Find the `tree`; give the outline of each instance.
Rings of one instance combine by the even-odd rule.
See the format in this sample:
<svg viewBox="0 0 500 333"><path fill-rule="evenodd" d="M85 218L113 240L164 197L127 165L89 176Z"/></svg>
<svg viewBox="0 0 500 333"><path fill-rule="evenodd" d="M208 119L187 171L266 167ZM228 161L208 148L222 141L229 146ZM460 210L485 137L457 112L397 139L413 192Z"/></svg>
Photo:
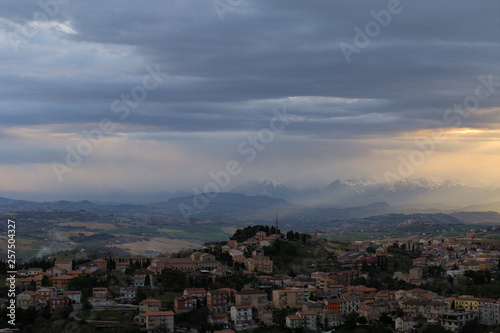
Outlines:
<svg viewBox="0 0 500 333"><path fill-rule="evenodd" d="M376 249L374 247L370 246L366 249L367 254L368 253L375 253L376 251Z"/></svg>
<svg viewBox="0 0 500 333"><path fill-rule="evenodd" d="M361 270L365 272L367 272L369 269L366 259L363 259L362 264Z"/></svg>
<svg viewBox="0 0 500 333"><path fill-rule="evenodd" d="M49 286L49 279L47 275L44 275L42 278L42 279L41 283L42 287L46 287Z"/></svg>
<svg viewBox="0 0 500 333"><path fill-rule="evenodd" d="M146 274L145 281L144 283L145 287L150 287L151 285L151 280L149 274Z"/></svg>
<svg viewBox="0 0 500 333"><path fill-rule="evenodd" d="M367 318L363 316L360 316L357 320L358 323L362 325L366 325L368 322Z"/></svg>
<svg viewBox="0 0 500 333"><path fill-rule="evenodd" d="M346 316L344 323L345 328L353 330L352 329L356 328L357 324L357 320L359 316L359 315L357 312L353 311Z"/></svg>

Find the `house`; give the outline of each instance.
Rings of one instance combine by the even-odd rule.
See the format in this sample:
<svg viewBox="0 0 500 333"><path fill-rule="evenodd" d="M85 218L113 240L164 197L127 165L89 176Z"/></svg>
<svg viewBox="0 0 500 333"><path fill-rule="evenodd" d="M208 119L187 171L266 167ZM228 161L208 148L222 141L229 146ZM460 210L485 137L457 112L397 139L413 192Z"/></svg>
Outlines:
<svg viewBox="0 0 500 333"><path fill-rule="evenodd" d="M378 247L375 251L375 253L377 257L380 256L387 256L388 252L387 253L387 248L382 247Z"/></svg>
<svg viewBox="0 0 500 333"><path fill-rule="evenodd" d="M139 304L139 314L138 319L141 324L145 324L147 319L146 317L146 313L149 312L153 312L160 311L161 305L161 301L156 299L148 299L141 301Z"/></svg>
<svg viewBox="0 0 500 333"><path fill-rule="evenodd" d="M247 328L247 327L252 325L252 307L250 306L244 306L242 305L238 306L236 305L231 307L231 319L234 323L236 329Z"/></svg>
<svg viewBox="0 0 500 333"><path fill-rule="evenodd" d="M99 269L99 265L95 263L91 262L89 263L87 263L79 265L78 268L79 270L83 271L84 274L89 274L94 272Z"/></svg>
<svg viewBox="0 0 500 333"><path fill-rule="evenodd" d="M103 259L96 259L91 262L95 264L99 267L96 269L103 270L107 270L107 261Z"/></svg>
<svg viewBox="0 0 500 333"><path fill-rule="evenodd" d="M99 288L95 287L93 288L92 289L92 297L94 301L106 301L108 297L108 289L106 288Z"/></svg>
<svg viewBox="0 0 500 333"><path fill-rule="evenodd" d="M36 306L38 303L38 295L35 291L26 290L16 296L17 306L18 307L25 309L27 309L32 306Z"/></svg>
<svg viewBox="0 0 500 333"><path fill-rule="evenodd" d="M59 291L63 291L68 289L68 284L71 279L73 279L73 276L72 276L65 274L60 276L52 278L52 286L56 288Z"/></svg>
<svg viewBox="0 0 500 333"><path fill-rule="evenodd" d="M364 306L360 308L360 315L365 317L369 322L372 321L378 321L381 315L379 308L375 307L368 306Z"/></svg>
<svg viewBox="0 0 500 333"><path fill-rule="evenodd" d="M479 305L477 309L479 313L479 324L484 325L496 326L500 326L500 302L495 302Z"/></svg>
<svg viewBox="0 0 500 333"><path fill-rule="evenodd" d="M418 280L422 279L423 275L423 269L420 267L415 267L409 270L409 276L410 280Z"/></svg>
<svg viewBox="0 0 500 333"><path fill-rule="evenodd" d="M341 317L344 318L352 311L359 312L361 302L359 297L357 296L343 296L339 298L339 299L341 303Z"/></svg>
<svg viewBox="0 0 500 333"><path fill-rule="evenodd" d="M153 286L153 272L147 269L139 269L134 272L134 286L139 287L148 287ZM149 278L149 282L147 286L146 283Z"/></svg>
<svg viewBox="0 0 500 333"><path fill-rule="evenodd" d="M340 313L333 310L331 310L325 309L327 310L322 310L319 315L319 321L322 323L326 324L327 327L336 327L341 325L342 323L341 316L340 318Z"/></svg>
<svg viewBox="0 0 500 333"><path fill-rule="evenodd" d="M192 296L198 298L199 301L204 303L207 297L207 293L205 289L199 288L188 288L183 291L183 296Z"/></svg>
<svg viewBox="0 0 500 333"><path fill-rule="evenodd" d="M34 276L39 274L43 272L43 269L41 268L28 268L28 276Z"/></svg>
<svg viewBox="0 0 500 333"><path fill-rule="evenodd" d="M197 307L197 298L192 296L182 296L180 297L175 297L174 300L174 310L175 314L183 313L191 311L196 309Z"/></svg>
<svg viewBox="0 0 500 333"><path fill-rule="evenodd" d="M52 287L43 287L36 290L38 297L39 302L44 303L45 303L50 299L48 298L53 297L57 295L57 293L56 288Z"/></svg>
<svg viewBox="0 0 500 333"><path fill-rule="evenodd" d="M310 331L317 331L318 327L317 326L317 313L314 311L298 311L296 314L303 320L303 324L306 329Z"/></svg>
<svg viewBox="0 0 500 333"><path fill-rule="evenodd" d="M259 319L261 321L267 326L270 326L274 325L273 316L273 314L271 310L264 309L260 309L258 313Z"/></svg>
<svg viewBox="0 0 500 333"><path fill-rule="evenodd" d="M212 324L213 325L217 325L221 326L226 327L229 325L229 321L228 316L226 313L212 313L208 315L208 323Z"/></svg>
<svg viewBox="0 0 500 333"><path fill-rule="evenodd" d="M120 290L120 298L124 299L126 301L130 301L135 299L136 297L137 291L137 287L131 286L129 287L121 287Z"/></svg>
<svg viewBox="0 0 500 333"><path fill-rule="evenodd" d="M460 332L467 322L474 320L476 317L476 313L471 311L464 311L458 310L460 311L450 311L444 312L439 314L439 322L441 326L446 330L453 332Z"/></svg>
<svg viewBox="0 0 500 333"><path fill-rule="evenodd" d="M70 271L73 269L72 264L72 260L60 259L56 259L58 260L55 260L54 266L64 270L66 271Z"/></svg>
<svg viewBox="0 0 500 333"><path fill-rule="evenodd" d="M399 317L395 319L395 330L398 332L413 332L416 324L416 322L413 318L409 317Z"/></svg>
<svg viewBox="0 0 500 333"><path fill-rule="evenodd" d="M175 325L174 318L175 315L173 311L147 311L146 314L146 329L148 333L165 332L174 332Z"/></svg>
<svg viewBox="0 0 500 333"><path fill-rule="evenodd" d="M59 312L65 310L66 308L70 303L71 302L69 298L65 296L57 296L49 298L49 307L51 312Z"/></svg>
<svg viewBox="0 0 500 333"><path fill-rule="evenodd" d="M287 307L292 308L301 308L304 303L304 291L301 289L294 289L290 290L273 290L273 306L277 309L286 309Z"/></svg>
<svg viewBox="0 0 500 333"><path fill-rule="evenodd" d="M341 303L339 299L335 298L332 298L324 300L326 306L328 310L331 310L339 314L341 313Z"/></svg>
<svg viewBox="0 0 500 333"><path fill-rule="evenodd" d="M214 313L223 313L227 312L229 307L233 305L231 299L230 292L227 290L221 289L207 292L207 305L209 312ZM233 293L233 299L234 297L234 291Z"/></svg>
<svg viewBox="0 0 500 333"><path fill-rule="evenodd" d="M246 305L250 306L254 308L260 308L268 306L268 299L266 291L247 289L235 293L235 305Z"/></svg>
<svg viewBox="0 0 500 333"><path fill-rule="evenodd" d="M263 256L258 257L246 258L244 261L246 269L250 271L256 272L260 272L268 274L272 274L273 272L273 262L269 257Z"/></svg>
<svg viewBox="0 0 500 333"><path fill-rule="evenodd" d="M69 276L76 277L81 276L85 273L81 270L70 270L72 271L68 271L67 270L66 275L71 275Z"/></svg>
<svg viewBox="0 0 500 333"><path fill-rule="evenodd" d="M82 292L80 291L64 291L62 295L68 298L75 304L81 304L81 300Z"/></svg>
<svg viewBox="0 0 500 333"><path fill-rule="evenodd" d="M48 269L47 268L47 273L51 274L55 277L65 274L68 271L63 268L61 268L56 266Z"/></svg>
<svg viewBox="0 0 500 333"><path fill-rule="evenodd" d="M296 329L304 327L303 320L300 316L296 315L288 315L286 318L286 327L287 327L291 329Z"/></svg>
<svg viewBox="0 0 500 333"><path fill-rule="evenodd" d="M130 263L128 262L117 262L116 265L116 271L119 272L125 273L125 272L129 267L130 269Z"/></svg>

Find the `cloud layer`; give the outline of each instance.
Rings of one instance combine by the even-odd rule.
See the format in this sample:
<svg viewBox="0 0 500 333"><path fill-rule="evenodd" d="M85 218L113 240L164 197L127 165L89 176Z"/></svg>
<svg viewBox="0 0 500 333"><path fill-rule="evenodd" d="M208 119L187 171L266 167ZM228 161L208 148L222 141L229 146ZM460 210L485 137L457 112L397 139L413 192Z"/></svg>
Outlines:
<svg viewBox="0 0 500 333"><path fill-rule="evenodd" d="M120 199L116 193L140 196L202 187L209 179L208 172L222 170L230 159L240 161L244 171L232 181L231 187L252 178L271 179L303 186L323 184L337 178L359 175L384 180L387 172L397 173L401 157L406 158L418 147L414 140L427 141L436 131L446 135L446 140L435 145L435 151L416 167L413 176L453 176L466 181L500 185L499 163L500 83L500 2L441 1L318 1L313 3L301 1L150 1L139 4L135 1L44 1L40 2L20 1L4 3L0 16L0 195L41 199L98 197L104 200ZM88 131L96 130L104 118L114 125L71 172L66 172L61 183L53 169L53 161L67 166L68 146L76 150ZM238 147L269 127L276 108L294 117L248 162ZM471 102L482 76L491 75L491 92L469 112L454 110L454 105ZM161 74L161 83L153 89L144 89L144 81L153 69ZM356 48L348 63L340 45ZM362 46L356 32L362 30L369 41ZM455 121L445 121L448 108L452 110ZM397 12L379 23L392 6ZM483 84L480 93L489 91Z"/></svg>

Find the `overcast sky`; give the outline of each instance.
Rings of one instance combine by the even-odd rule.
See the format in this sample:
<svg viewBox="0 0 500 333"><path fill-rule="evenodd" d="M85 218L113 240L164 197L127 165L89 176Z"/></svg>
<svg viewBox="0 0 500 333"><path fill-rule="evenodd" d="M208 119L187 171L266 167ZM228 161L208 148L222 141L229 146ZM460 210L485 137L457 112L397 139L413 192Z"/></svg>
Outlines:
<svg viewBox="0 0 500 333"><path fill-rule="evenodd" d="M200 188L211 180L209 173L224 170L229 160L237 161L241 171L231 178L227 190L250 179L268 179L299 186L320 186L339 178L367 176L384 183L388 174L404 178L436 176L458 178L465 182L500 186L500 1L340 1L261 1L239 0L196 1L176 0L148 1L40 1L3 1L0 13L0 196L41 200L94 198L109 200ZM408 173L401 168L403 160L411 164ZM93 142L86 139L84 131L94 133ZM288 118L272 118L286 111ZM68 150L77 155L67 161ZM435 141L436 134L447 139ZM104 124L108 129L101 139ZM428 145L419 147L416 140Z"/></svg>

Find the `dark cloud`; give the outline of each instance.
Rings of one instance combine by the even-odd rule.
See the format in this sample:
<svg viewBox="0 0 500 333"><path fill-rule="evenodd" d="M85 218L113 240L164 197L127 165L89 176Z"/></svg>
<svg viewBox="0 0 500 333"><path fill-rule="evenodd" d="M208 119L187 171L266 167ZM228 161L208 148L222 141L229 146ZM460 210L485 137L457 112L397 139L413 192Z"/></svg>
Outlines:
<svg viewBox="0 0 500 333"><path fill-rule="evenodd" d="M390 138L426 129L450 127L443 119L444 112L475 92L479 75L493 74L496 81L500 81L499 63L500 55L500 2L440 1L420 1L400 0L400 13L391 16L391 22L347 63L339 45L345 43L355 46L355 26L364 30L367 23L374 20L371 13L387 9L388 1L243 1L220 18L211 0L205 2L180 0L139 2L129 1L95 1L73 1L49 8L30 1L6 2L0 14L0 31L4 33L0 41L0 106L1 128L5 133L16 128L42 127L49 134L80 138L82 130L93 126L106 117L120 125L109 137L125 136L134 141L171 142L204 151L219 133L230 133L235 146L239 138L268 126L273 108L287 106L290 113L300 119L288 126L282 135L289 140L301 139L301 144L280 148L279 160L289 160L305 151L319 159L326 146L317 141L326 140L332 145L342 142L342 158L346 159L370 154L366 139ZM149 68L157 66L169 76L122 120L112 112L112 103L141 83ZM46 162L69 141L58 144L52 141L47 151L22 141L23 149L38 151L26 159L14 158L15 149L4 146L2 164ZM463 127L482 129L498 129L499 113L493 112L477 112L463 121ZM500 105L500 95L497 91L480 104L480 109L495 109ZM217 157L232 156L231 143L222 141ZM13 35L24 38L16 54L8 41ZM40 20L40 13L47 13L48 21ZM271 166L273 156L262 157ZM23 31L33 32L31 37L23 36ZM8 145L16 145L16 140L11 138Z"/></svg>

